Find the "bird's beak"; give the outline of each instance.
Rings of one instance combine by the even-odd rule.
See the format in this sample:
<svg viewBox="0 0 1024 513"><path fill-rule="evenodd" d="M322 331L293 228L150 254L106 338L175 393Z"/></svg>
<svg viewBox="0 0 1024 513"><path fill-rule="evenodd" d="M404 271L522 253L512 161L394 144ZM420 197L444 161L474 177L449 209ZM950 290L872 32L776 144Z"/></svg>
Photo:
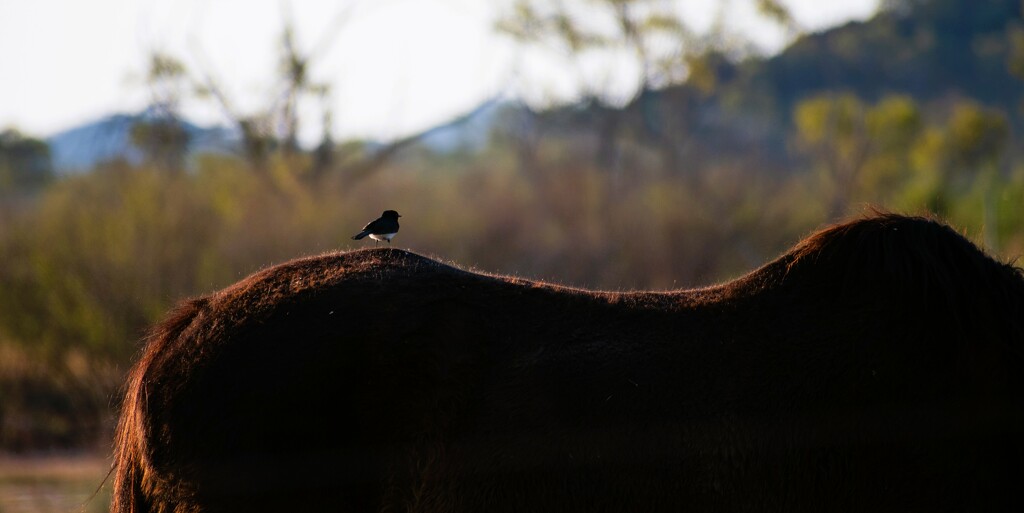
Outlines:
<svg viewBox="0 0 1024 513"><path fill-rule="evenodd" d="M403 216L399 214L398 217L402 217Z"/></svg>

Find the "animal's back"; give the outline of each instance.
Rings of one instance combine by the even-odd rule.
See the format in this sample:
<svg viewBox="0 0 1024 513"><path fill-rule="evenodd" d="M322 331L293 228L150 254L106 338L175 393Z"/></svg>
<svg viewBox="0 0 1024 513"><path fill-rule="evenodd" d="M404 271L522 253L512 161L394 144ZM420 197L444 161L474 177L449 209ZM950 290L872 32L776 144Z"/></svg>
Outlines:
<svg viewBox="0 0 1024 513"><path fill-rule="evenodd" d="M119 430L115 510L262 511L295 509L357 511L645 511L958 510L1013 505L1022 486L1020 352L1024 337L1024 282L1019 271L991 260L950 229L928 220L884 216L835 227L812 236L774 262L736 281L708 289L662 293L596 293L504 277L470 273L400 250L370 250L299 260L265 271L211 296L187 303L158 328L129 381Z"/></svg>

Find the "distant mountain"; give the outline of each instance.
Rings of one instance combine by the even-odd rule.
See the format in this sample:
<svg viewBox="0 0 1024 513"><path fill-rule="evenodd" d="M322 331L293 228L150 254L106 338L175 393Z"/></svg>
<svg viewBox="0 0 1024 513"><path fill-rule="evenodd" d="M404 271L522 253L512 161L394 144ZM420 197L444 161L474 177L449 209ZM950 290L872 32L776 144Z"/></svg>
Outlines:
<svg viewBox="0 0 1024 513"><path fill-rule="evenodd" d="M1024 28L1021 0L893 0L891 9L881 11L869 20L853 22L802 37L776 56L743 64L733 74L735 79L726 84L722 95L731 95L741 108L787 118L795 104L808 96L827 91L846 91L872 101L889 94L904 94L923 102L952 97L968 97L984 104L1002 109L1011 118L1016 117L1024 82L1010 74L1008 63L1013 54L1013 33Z"/></svg>
<svg viewBox="0 0 1024 513"><path fill-rule="evenodd" d="M59 174L70 174L88 171L98 164L115 160L124 160L132 164L140 164L144 154L132 143L131 136L132 127L138 123L152 119L152 109L134 114L115 114L65 130L50 137L46 141L50 148L54 170ZM494 99L485 102L471 111L455 119L425 130L416 141L418 145L436 153L450 153L460 151L480 151L488 145L492 131L511 112L526 108L516 103ZM234 130L222 127L200 127L184 119L182 123L189 136L189 155L196 155L206 153L238 153L241 147L239 134ZM384 142L364 141L370 150L386 146Z"/></svg>
<svg viewBox="0 0 1024 513"><path fill-rule="evenodd" d="M151 109L135 114L116 114L57 133L46 140L49 146L54 170L59 174L69 174L87 171L104 162L121 159L134 164L140 163L143 158L142 152L134 146L131 140L131 130L135 124L151 119L154 114ZM222 127L201 127L187 121L182 121L183 126L189 135L189 154L234 152L239 147L239 137L235 131Z"/></svg>
<svg viewBox="0 0 1024 513"><path fill-rule="evenodd" d="M491 136L496 127L508 118L509 114L526 108L516 102L512 102L499 99L491 99L483 103L471 111L453 120L427 130L420 135L419 144L437 153L450 153L458 151L467 151L471 152L483 150L491 141Z"/></svg>

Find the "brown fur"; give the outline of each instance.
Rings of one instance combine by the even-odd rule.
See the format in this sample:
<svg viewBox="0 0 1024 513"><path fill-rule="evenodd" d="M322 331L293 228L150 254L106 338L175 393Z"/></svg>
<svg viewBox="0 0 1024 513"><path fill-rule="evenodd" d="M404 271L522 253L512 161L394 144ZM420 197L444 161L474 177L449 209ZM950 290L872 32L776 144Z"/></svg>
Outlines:
<svg viewBox="0 0 1024 513"><path fill-rule="evenodd" d="M1024 276L1020 269L994 261L949 227L923 218L876 215L821 230L763 268L721 286L668 292L593 292L509 277L468 272L406 251L376 248L296 260L262 271L210 296L185 302L151 332L146 350L128 376L116 442L115 512L285 511L418 512L541 511L1010 511L1024 507L1024 404L1021 399L1024 328Z"/></svg>

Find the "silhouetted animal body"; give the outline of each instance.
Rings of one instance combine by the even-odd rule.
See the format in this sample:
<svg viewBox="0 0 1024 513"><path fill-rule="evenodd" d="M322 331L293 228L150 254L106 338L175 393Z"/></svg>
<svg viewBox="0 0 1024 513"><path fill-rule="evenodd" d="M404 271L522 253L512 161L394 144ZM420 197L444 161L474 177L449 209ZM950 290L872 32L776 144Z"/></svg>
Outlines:
<svg viewBox="0 0 1024 513"><path fill-rule="evenodd" d="M145 351L129 375L116 442L115 511L571 512L896 511L1024 511L1024 361L1024 277L1020 269L992 260L949 227L929 220L880 214L824 229L757 271L720 286L668 292L592 292L514 278L469 272L402 250L372 249L300 259L264 270L214 294L185 302L152 331Z"/></svg>

